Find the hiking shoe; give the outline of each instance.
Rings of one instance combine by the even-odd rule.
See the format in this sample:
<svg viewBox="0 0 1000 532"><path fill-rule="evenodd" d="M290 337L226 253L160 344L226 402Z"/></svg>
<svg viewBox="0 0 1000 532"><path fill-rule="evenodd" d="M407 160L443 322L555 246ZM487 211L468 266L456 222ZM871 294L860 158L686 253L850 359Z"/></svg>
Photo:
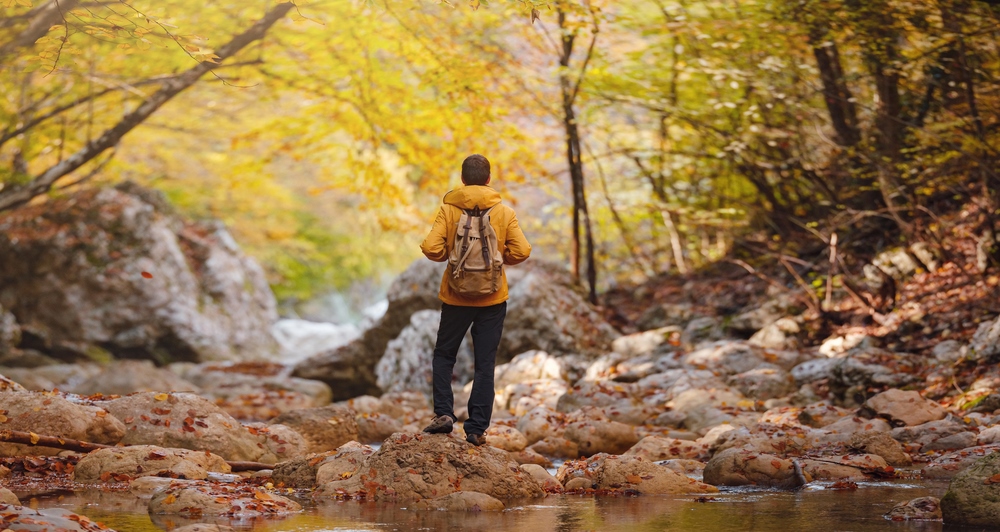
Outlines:
<svg viewBox="0 0 1000 532"><path fill-rule="evenodd" d="M468 434L466 440L470 443L476 446L481 446L487 443L484 435L480 434Z"/></svg>
<svg viewBox="0 0 1000 532"><path fill-rule="evenodd" d="M422 431L426 433L439 434L444 434L451 433L453 429L453 420L450 416L442 415L434 418L430 424Z"/></svg>

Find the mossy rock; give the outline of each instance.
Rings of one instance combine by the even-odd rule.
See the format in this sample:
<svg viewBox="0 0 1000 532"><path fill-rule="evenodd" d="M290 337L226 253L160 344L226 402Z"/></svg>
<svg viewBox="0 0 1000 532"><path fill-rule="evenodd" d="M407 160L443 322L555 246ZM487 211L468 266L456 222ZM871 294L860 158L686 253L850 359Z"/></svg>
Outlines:
<svg viewBox="0 0 1000 532"><path fill-rule="evenodd" d="M993 453L979 460L955 477L950 484L947 492L941 500L941 506L944 522L950 525L1000 527L1000 453Z"/></svg>

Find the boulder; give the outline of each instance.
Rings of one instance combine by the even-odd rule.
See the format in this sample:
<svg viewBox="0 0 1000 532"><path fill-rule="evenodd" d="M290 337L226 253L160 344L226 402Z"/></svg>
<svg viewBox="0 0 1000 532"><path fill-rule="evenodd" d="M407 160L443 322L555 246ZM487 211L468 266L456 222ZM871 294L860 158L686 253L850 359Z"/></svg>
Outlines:
<svg viewBox="0 0 1000 532"><path fill-rule="evenodd" d="M635 324L640 330L645 331L665 327L676 327L682 329L694 316L694 312L690 303L663 303L649 307L640 317Z"/></svg>
<svg viewBox="0 0 1000 532"><path fill-rule="evenodd" d="M224 459L214 454L184 449L171 449L148 445L135 445L137 446L108 448L94 451L80 459L70 476L75 482L86 483L96 483L111 479L119 481L125 476L131 479L146 476L154 476L198 480L206 479L209 472L230 473L231 469Z"/></svg>
<svg viewBox="0 0 1000 532"><path fill-rule="evenodd" d="M566 427L564 432L565 438L576 445L580 455L587 456L599 453L620 454L624 453L640 440L633 426L613 421L593 420L582 420L569 423ZM535 448L542 454L546 454Z"/></svg>
<svg viewBox="0 0 1000 532"><path fill-rule="evenodd" d="M845 455L823 456L805 459L801 460L800 464L803 470L813 479L830 480L861 480L866 478L870 475L877 476L893 472L893 468L889 467L885 460L879 456L870 454L849 454Z"/></svg>
<svg viewBox="0 0 1000 532"><path fill-rule="evenodd" d="M580 381L557 400L556 411L563 413L569 413L584 407L602 407L616 405L623 399L630 400L633 386L607 381L592 382L586 381Z"/></svg>
<svg viewBox="0 0 1000 532"><path fill-rule="evenodd" d="M530 475L541 485L543 490L548 493L558 493L563 490L563 486L552 474L548 472L546 468L536 464L521 464L521 469Z"/></svg>
<svg viewBox="0 0 1000 532"><path fill-rule="evenodd" d="M968 358L977 361L990 359L1000 353L1000 316L994 320L981 323L978 327L970 342L968 352Z"/></svg>
<svg viewBox="0 0 1000 532"><path fill-rule="evenodd" d="M334 350L358 338L361 333L357 326L350 324L339 324L298 319L281 319L273 324L271 331L280 346L281 354L280 359L287 364L293 364L323 352Z"/></svg>
<svg viewBox="0 0 1000 532"><path fill-rule="evenodd" d="M350 477L358 471L369 456L376 451L371 447L354 442L349 442L338 448L336 452L320 461L317 465L314 486L320 486L332 481L339 480Z"/></svg>
<svg viewBox="0 0 1000 532"><path fill-rule="evenodd" d="M34 391L50 391L54 389L68 389L80 383L101 372L101 366L94 364L60 364L29 368L4 368L2 373L17 382Z"/></svg>
<svg viewBox="0 0 1000 532"><path fill-rule="evenodd" d="M544 406L539 406L529 411L518 419L516 428L524 435L529 445L541 440L550 435L563 435L562 426L565 421L565 415Z"/></svg>
<svg viewBox="0 0 1000 532"><path fill-rule="evenodd" d="M787 396L797 389L794 378L787 372L779 368L774 367L770 368L761 367L731 376L726 380L728 385L738 390L748 398L761 401Z"/></svg>
<svg viewBox="0 0 1000 532"><path fill-rule="evenodd" d="M249 486L242 487L223 485L199 481L175 483L153 495L148 506L149 514L176 515L190 517L223 516L243 519L285 515L301 511L301 506L296 502L261 488Z"/></svg>
<svg viewBox="0 0 1000 532"><path fill-rule="evenodd" d="M897 389L891 389L871 397L865 402L864 409L873 415L887 419L894 426L912 426L942 419L947 416L947 411L939 405L922 397L915 391L905 391Z"/></svg>
<svg viewBox="0 0 1000 532"><path fill-rule="evenodd" d="M478 512L483 511L504 511L505 505L499 500L486 494L473 491L459 491L431 499L424 499L417 502L413 507L419 510L462 511Z"/></svg>
<svg viewBox="0 0 1000 532"><path fill-rule="evenodd" d="M933 421L914 426L896 428L891 431L891 436L898 441L907 445L907 449L913 451L945 450L960 449L974 446L976 442L976 434L967 426L959 420L950 417L941 420Z"/></svg>
<svg viewBox="0 0 1000 532"><path fill-rule="evenodd" d="M953 478L945 495L941 498L940 505L945 525L972 526L993 528L1000 527L1000 474L1000 453L993 453L978 460Z"/></svg>
<svg viewBox="0 0 1000 532"><path fill-rule="evenodd" d="M509 452L519 452L525 449L528 443L524 434L512 427L501 425L493 425L487 429L485 435L487 444L497 448L505 450Z"/></svg>
<svg viewBox="0 0 1000 532"><path fill-rule="evenodd" d="M127 445L156 445L162 447L207 451L232 461L259 461L269 453L262 443L237 421L206 399L190 393L163 393L143 392L111 400L102 401L98 403L125 424L126 429L120 443Z"/></svg>
<svg viewBox="0 0 1000 532"><path fill-rule="evenodd" d="M0 305L0 357L6 358L14 353L16 346L21 342L21 331L14 315Z"/></svg>
<svg viewBox="0 0 1000 532"><path fill-rule="evenodd" d="M882 431L864 431L853 434L848 442L848 448L856 452L867 453L879 456L885 460L889 466L907 466L912 465L912 459L903 449L901 445L886 432Z"/></svg>
<svg viewBox="0 0 1000 532"><path fill-rule="evenodd" d="M144 358L164 362L180 360L192 361L271 357L278 347L269 330L277 317L275 299L260 266L244 254L227 231L220 223L194 223L177 217L160 193L126 182L114 188L92 188L40 205L31 205L0 214L0 286L4 286L3 306L16 316L22 331L21 345L69 361L107 357L107 352L120 358Z"/></svg>
<svg viewBox="0 0 1000 532"><path fill-rule="evenodd" d="M549 379L541 379L508 385L497 393L497 403L517 417L522 416L536 407L543 406L552 409L557 408L559 398L566 394L569 390L567 383L563 380Z"/></svg>
<svg viewBox="0 0 1000 532"><path fill-rule="evenodd" d="M659 461L675 459L697 459L707 453L706 445L700 443L660 436L647 436L627 451L624 455L638 456L650 461Z"/></svg>
<svg viewBox="0 0 1000 532"><path fill-rule="evenodd" d="M25 387L11 379L4 376L0 374L0 392L24 392L28 391Z"/></svg>
<svg viewBox="0 0 1000 532"><path fill-rule="evenodd" d="M565 380L568 376L561 359L539 350L532 350L514 356L508 363L497 365L495 369L494 385L497 390L502 390L507 386L532 381L549 379L554 380Z"/></svg>
<svg viewBox="0 0 1000 532"><path fill-rule="evenodd" d="M857 434L861 433L880 432L889 432L891 428L886 420L878 419L867 419L854 416L840 418L842 419L821 428L827 433L820 438L827 443L847 443Z"/></svg>
<svg viewBox="0 0 1000 532"><path fill-rule="evenodd" d="M236 532L236 529L223 525L204 523L195 523L197 524L186 525L172 530L172 532Z"/></svg>
<svg viewBox="0 0 1000 532"><path fill-rule="evenodd" d="M312 454L276 464L271 475L272 482L279 487L288 488L311 489L317 485L316 478L319 467L339 453L339 449L335 451L329 451L324 453Z"/></svg>
<svg viewBox="0 0 1000 532"><path fill-rule="evenodd" d="M308 445L304 437L296 431L285 425L279 424L266 424L258 422L244 425L247 431L257 440L258 444L265 452L257 460L263 463L274 464L301 457L307 454Z"/></svg>
<svg viewBox="0 0 1000 532"><path fill-rule="evenodd" d="M821 431L807 427L781 426L760 423L752 428L740 427L723 433L713 442L706 442L710 445L709 452L716 455L720 452L729 449L746 449L761 453L783 455L787 453L800 454L817 447L823 434Z"/></svg>
<svg viewBox="0 0 1000 532"><path fill-rule="evenodd" d="M577 443L560 436L549 436L532 444L529 449L547 457L572 459L580 457L582 454L579 449Z"/></svg>
<svg viewBox="0 0 1000 532"><path fill-rule="evenodd" d="M432 387L432 361L440 320L440 312L433 310L421 310L412 315L409 323L396 338L388 342L385 352L375 367L376 383L383 392L415 391L430 394ZM474 357L470 340L468 336L459 348L453 375L457 382L463 383L471 381L474 368Z"/></svg>
<svg viewBox="0 0 1000 532"><path fill-rule="evenodd" d="M530 448L523 449L525 450L514 452L509 452L511 459L521 465L538 465L546 469L553 467L552 461Z"/></svg>
<svg viewBox="0 0 1000 532"><path fill-rule="evenodd" d="M115 444L122 440L126 432L126 426L103 408L72 403L55 392L31 392L9 391L0 394L0 428L26 432L36 432L45 435L80 440L92 443L105 444ZM6 443L0 443L0 455L7 456L38 455L57 455L62 449Z"/></svg>
<svg viewBox="0 0 1000 532"><path fill-rule="evenodd" d="M871 387L899 387L914 381L922 362L920 358L906 353L896 353L873 347L864 341L856 346L832 358L818 358L800 363L791 370L791 374L799 385L826 379L832 387L841 393L845 390L852 388L862 390Z"/></svg>
<svg viewBox="0 0 1000 532"><path fill-rule="evenodd" d="M380 443L393 434L402 430L402 426L400 422L384 414L377 412L372 413L359 413L354 417L358 427L358 441L365 443Z"/></svg>
<svg viewBox="0 0 1000 532"><path fill-rule="evenodd" d="M199 393L199 387L185 380L170 370L156 367L150 360L124 360L113 362L94 375L80 383L68 386L64 390L83 395L101 394L106 395L125 395L137 392L169 392L174 391Z"/></svg>
<svg viewBox="0 0 1000 532"><path fill-rule="evenodd" d="M247 421L265 421L288 411L328 405L332 398L332 392L327 384L317 381L286 376L286 367L280 364L259 362L242 362L233 364L211 364L191 365L180 370L185 379L203 388L201 395L212 400L221 408L235 418Z"/></svg>
<svg viewBox="0 0 1000 532"><path fill-rule="evenodd" d="M643 494L663 494L714 493L718 491L715 487L694 480L667 467L661 466L637 456L617 456L601 453L586 459L566 462L560 467L556 477L567 490L588 489L633 491Z"/></svg>
<svg viewBox="0 0 1000 532"><path fill-rule="evenodd" d="M684 363L700 369L707 369L727 375L733 375L751 371L765 362L763 350L746 342L726 340L714 342L692 352L683 358Z"/></svg>
<svg viewBox="0 0 1000 532"><path fill-rule="evenodd" d="M311 453L319 453L336 449L347 442L358 440L358 425L355 418L356 413L348 407L333 404L322 407L289 411L272 419L267 423L285 425L299 433L305 438L307 445L306 452Z"/></svg>
<svg viewBox="0 0 1000 532"><path fill-rule="evenodd" d="M755 450L743 448L730 448L715 454L706 465L704 472L704 482L717 486L733 486L754 485L790 489L804 485L808 480L803 474L799 466L790 461L774 455L760 453Z"/></svg>
<svg viewBox="0 0 1000 532"><path fill-rule="evenodd" d="M398 499L403 500L431 499L459 491L476 491L501 500L543 496L541 486L515 462L511 461L507 452L487 446L477 447L450 435L419 434L413 435L398 433L389 438L380 449L366 459L357 473L345 479L326 483L314 494L314 498L337 497L364 497L370 500Z"/></svg>
<svg viewBox="0 0 1000 532"><path fill-rule="evenodd" d="M784 350L797 348L799 343L795 335L799 334L801 330L799 323L795 319L789 318L782 318L765 326L751 336L748 341L751 345L767 349L779 349Z"/></svg>
<svg viewBox="0 0 1000 532"><path fill-rule="evenodd" d="M4 527L3 530L12 530L27 532L47 532L51 531L66 532L115 532L100 522L91 521L88 517L74 513L62 508L50 508L38 510L22 506L7 504L0 504L0 526Z"/></svg>
<svg viewBox="0 0 1000 532"><path fill-rule="evenodd" d="M20 502L17 496L7 488L0 487L0 504L9 505L20 506Z"/></svg>
<svg viewBox="0 0 1000 532"><path fill-rule="evenodd" d="M942 512L940 506L940 499L934 497L929 496L917 498L903 503L898 504L885 514L885 518L892 521L900 521L919 520L936 521L942 519Z"/></svg>
<svg viewBox="0 0 1000 532"><path fill-rule="evenodd" d="M972 447L946 453L934 458L923 468L922 473L925 478L936 479L951 479L983 457L1000 451L1000 444L991 444Z"/></svg>

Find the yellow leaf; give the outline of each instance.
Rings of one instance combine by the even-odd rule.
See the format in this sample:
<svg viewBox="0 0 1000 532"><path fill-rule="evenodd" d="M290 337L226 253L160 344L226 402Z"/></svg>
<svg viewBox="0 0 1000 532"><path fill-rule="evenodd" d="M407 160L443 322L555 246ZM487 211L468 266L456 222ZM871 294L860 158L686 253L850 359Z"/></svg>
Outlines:
<svg viewBox="0 0 1000 532"><path fill-rule="evenodd" d="M32 3L31 0L16 0L16 3L23 6L28 7L32 7Z"/></svg>
<svg viewBox="0 0 1000 532"><path fill-rule="evenodd" d="M174 494L170 494L164 499L163 503L166 504L172 504L176 502L176 498Z"/></svg>
<svg viewBox="0 0 1000 532"><path fill-rule="evenodd" d="M340 474L340 476L343 480L344 479L350 478L353 474L353 472L344 472Z"/></svg>
<svg viewBox="0 0 1000 532"><path fill-rule="evenodd" d="M188 51L193 52L197 52L201 49L197 46L191 45L185 45L184 48Z"/></svg>
<svg viewBox="0 0 1000 532"><path fill-rule="evenodd" d="M8 419L5 415L0 414L0 423L5 423L9 420Z"/></svg>
<svg viewBox="0 0 1000 532"><path fill-rule="evenodd" d="M264 501L268 501L273 500L273 497L269 494L265 492L260 491L256 491L254 495L255 499Z"/></svg>
<svg viewBox="0 0 1000 532"><path fill-rule="evenodd" d="M40 439L39 435L33 432L29 432L30 436L30 440L33 445L38 443Z"/></svg>
<svg viewBox="0 0 1000 532"><path fill-rule="evenodd" d="M155 395L154 398L157 401L164 401L168 399L168 394L164 393L162 393Z"/></svg>

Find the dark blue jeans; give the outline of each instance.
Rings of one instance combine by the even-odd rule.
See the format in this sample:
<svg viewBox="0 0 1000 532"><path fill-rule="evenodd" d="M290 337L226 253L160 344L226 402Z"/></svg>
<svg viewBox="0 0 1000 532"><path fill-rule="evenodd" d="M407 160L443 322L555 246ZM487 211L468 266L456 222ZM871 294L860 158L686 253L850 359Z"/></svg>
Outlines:
<svg viewBox="0 0 1000 532"><path fill-rule="evenodd" d="M494 373L497 349L501 338L507 307L505 303L484 307L457 306L442 304L441 319L432 363L433 375L433 399L435 416L447 415L455 419L454 408L454 397L452 389L452 376L457 354L462 341L471 326L475 366L473 386L468 406L469 418L464 425L465 434L483 434L490 424L495 393L494 388Z"/></svg>

